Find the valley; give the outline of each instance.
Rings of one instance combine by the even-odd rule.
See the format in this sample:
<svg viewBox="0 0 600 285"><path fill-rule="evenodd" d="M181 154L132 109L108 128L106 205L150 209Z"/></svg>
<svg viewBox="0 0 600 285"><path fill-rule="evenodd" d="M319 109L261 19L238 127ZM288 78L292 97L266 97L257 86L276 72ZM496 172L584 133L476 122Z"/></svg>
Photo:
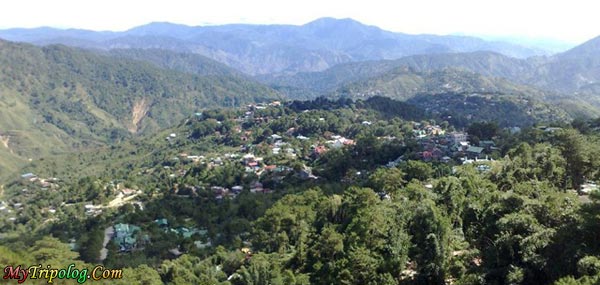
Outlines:
<svg viewBox="0 0 600 285"><path fill-rule="evenodd" d="M110 280L111 284L297 284L597 284L600 280L600 247L597 242L600 207L600 37L556 53L537 46L452 35L408 34L388 31L347 18L320 18L304 24L235 24L194 26L157 22L120 31L42 28L0 29L0 264L87 268L97 265L124 270L122 278Z"/></svg>

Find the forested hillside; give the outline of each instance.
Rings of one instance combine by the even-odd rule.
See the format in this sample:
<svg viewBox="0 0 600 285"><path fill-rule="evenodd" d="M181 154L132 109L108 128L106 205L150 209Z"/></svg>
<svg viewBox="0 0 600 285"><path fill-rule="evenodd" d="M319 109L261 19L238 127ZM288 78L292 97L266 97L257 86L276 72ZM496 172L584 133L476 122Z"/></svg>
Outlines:
<svg viewBox="0 0 600 285"><path fill-rule="evenodd" d="M598 281L600 247L595 247L599 198L591 181L599 179L599 120L528 127L517 132L501 128L493 122L473 122L463 130L407 104L376 96L368 100L317 100L253 105L244 108L207 110L182 120L178 126L121 143L99 151L67 155L35 162L23 170L33 174L14 178L5 187L2 211L12 210L2 217L1 259L8 264L38 262L91 268L99 262L110 268L125 268L119 284L534 284L593 284ZM104 246L106 228L128 235L135 243L113 237ZM481 145L479 160L472 156L475 146ZM136 229L132 232L121 232L123 228Z"/></svg>
<svg viewBox="0 0 600 285"><path fill-rule="evenodd" d="M208 107L223 106L240 106L250 102L269 101L279 97L277 93L271 89L240 76L217 74L203 76L162 69L149 63L100 55L63 46L50 46L41 48L26 44L17 44L0 40L0 117L0 134L7 143L0 146L0 168L9 169L29 158L37 159L48 154L96 145L111 141L117 141L132 134L154 130L174 124L189 115Z"/></svg>

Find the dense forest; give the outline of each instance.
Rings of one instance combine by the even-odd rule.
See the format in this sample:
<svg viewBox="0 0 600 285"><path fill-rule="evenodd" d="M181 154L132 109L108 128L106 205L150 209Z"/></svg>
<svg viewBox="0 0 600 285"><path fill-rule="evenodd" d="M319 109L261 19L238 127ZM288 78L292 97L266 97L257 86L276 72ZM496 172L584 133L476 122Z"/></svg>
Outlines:
<svg viewBox="0 0 600 285"><path fill-rule="evenodd" d="M111 147L47 158L30 164L23 171L32 174L14 178L4 189L0 259L3 264L48 264L65 267L74 262L80 268L91 267L100 262L109 268L124 268L123 279L109 281L118 284L594 284L600 281L600 247L596 246L600 208L600 196L587 188L600 178L600 120L581 120L524 126L517 130L488 121L448 121L409 104L375 96L367 100L329 99L252 105L242 108L210 109L183 119L176 127L124 141ZM119 224L134 225L140 229L133 236L139 242L127 249L114 238L104 245L105 230ZM479 161L448 141L461 134L469 134L462 143L480 147ZM430 149L443 151L448 158L426 156ZM100 256L104 247L108 256Z"/></svg>

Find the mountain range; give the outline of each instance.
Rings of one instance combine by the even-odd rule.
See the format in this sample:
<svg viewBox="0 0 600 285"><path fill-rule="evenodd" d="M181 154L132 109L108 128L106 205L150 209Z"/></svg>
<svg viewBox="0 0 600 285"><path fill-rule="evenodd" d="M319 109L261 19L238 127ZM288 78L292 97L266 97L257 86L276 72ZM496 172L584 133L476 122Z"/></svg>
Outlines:
<svg viewBox="0 0 600 285"><path fill-rule="evenodd" d="M591 97L598 92L600 39L596 38L562 53L551 55L543 50L497 41L487 41L474 37L460 36L413 35L390 32L349 19L322 18L303 25L261 25L235 24L216 26L189 26L160 22L156 22L119 32L101 32L73 29L64 30L49 28L0 30L0 38L42 45L61 43L66 45L104 51L113 55L152 62L162 68L167 68L204 75L209 65L219 66L218 70L225 70L224 65L229 67L226 75L238 74L243 77L242 73L252 76L293 98L309 98L333 92L344 84L377 76L392 69L406 65L417 71L427 71L450 67L463 69L491 77L501 77L519 84L533 86L548 92ZM597 104L595 98L584 98ZM194 66L202 66L202 70L196 70ZM143 59L141 50L153 50L143 53Z"/></svg>
<svg viewBox="0 0 600 285"><path fill-rule="evenodd" d="M12 29L0 31L0 37L9 40L44 45L57 43L86 48L102 49L131 48L155 48L203 55L226 64L248 74L290 73L320 71L341 63L371 60L394 59L417 54L431 54L457 52L492 51L519 58L549 54L544 50L496 41L486 41L478 38L465 36L414 35L386 31L374 26L368 26L351 19L321 18L301 26L289 25L254 25L236 24L217 26L199 26L195 27L161 22L157 22L135 28L122 32L98 32L74 29L63 30L49 28L27 29Z"/></svg>
<svg viewBox="0 0 600 285"><path fill-rule="evenodd" d="M45 28L1 30L0 38L29 43L18 43L0 40L0 168L14 169L29 159L37 159L49 154L108 145L138 134L144 134L170 126L195 113L210 107L234 107L249 103L285 99L308 99L321 96L359 98L382 96L403 100L434 113L452 111L455 115L484 120L494 120L501 117L497 110L504 110L508 114L502 125L532 124L538 121L567 120L571 118L600 116L600 37L561 53L550 55L537 49L461 36L410 35L390 32L349 19L323 18L301 26L283 25L234 25L194 27L164 23L154 23L122 32L102 32Z"/></svg>
<svg viewBox="0 0 600 285"><path fill-rule="evenodd" d="M586 102L600 108L599 88L600 76L600 36L565 52L545 57L532 57L524 59L511 57L494 52L484 51L479 51L467 53L453 53L431 54L409 56L394 60L369 61L341 64L320 72L302 72L291 75L272 74L256 77L261 81L281 91L291 97L302 98L332 93L346 85L356 82L384 77L398 68L407 67L416 72L424 72L451 68L465 70L488 77L495 77L504 79L519 85L528 86L529 92L534 88L539 89L537 93L544 93L551 97Z"/></svg>

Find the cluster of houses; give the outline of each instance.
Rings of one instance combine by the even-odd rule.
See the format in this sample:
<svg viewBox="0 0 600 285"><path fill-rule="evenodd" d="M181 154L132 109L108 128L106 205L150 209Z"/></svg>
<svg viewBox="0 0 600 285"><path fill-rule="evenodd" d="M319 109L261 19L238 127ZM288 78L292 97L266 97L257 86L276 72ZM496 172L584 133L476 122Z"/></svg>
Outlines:
<svg viewBox="0 0 600 285"><path fill-rule="evenodd" d="M340 148L344 146L348 146L353 145L355 144L354 140L348 139L342 136L338 135L332 135L330 140L326 141L326 144L332 148Z"/></svg>
<svg viewBox="0 0 600 285"><path fill-rule="evenodd" d="M452 132L448 133L439 126L436 125L422 126L416 122L414 132L415 136L422 149L418 154L423 161L438 161L447 163L458 157L464 164L478 161L487 160L487 156L497 149L493 140L481 140L478 145L472 145L468 140L468 134L465 132Z"/></svg>
<svg viewBox="0 0 600 285"><path fill-rule="evenodd" d="M28 181L32 183L36 183L40 186L42 190L53 189L59 188L58 182L60 181L59 179L54 177L52 178L41 178L36 175L32 173L26 173L21 175L21 179Z"/></svg>
<svg viewBox="0 0 600 285"><path fill-rule="evenodd" d="M170 232L181 236L184 238L190 238L197 237L199 240L194 241L194 245L199 249L206 248L212 246L212 243L208 237L208 231L205 229L199 229L192 227L191 228L180 226L175 228L169 227L168 219L164 218L154 220L154 222L165 232Z"/></svg>
<svg viewBox="0 0 600 285"><path fill-rule="evenodd" d="M0 213L3 213L0 215L4 217L8 217L7 219L10 221L15 221L16 219L16 217L10 215L15 211L9 206L9 204L4 201L0 201ZM14 203L13 206L14 209L17 210L17 211L22 209L22 204L20 203Z"/></svg>
<svg viewBox="0 0 600 285"><path fill-rule="evenodd" d="M211 186L211 190L216 200L221 200L225 198L236 198L244 189L244 187L240 185L237 185L230 188L219 186ZM248 188L251 193L272 193L273 190L266 188L264 188L261 182L256 181L251 183Z"/></svg>
<svg viewBox="0 0 600 285"><path fill-rule="evenodd" d="M144 234L139 226L129 224L119 223L112 226L112 233L111 240L118 246L119 252L129 252L140 248L140 246L149 245L151 242L149 234ZM207 236L208 232L204 229L190 228L181 226L174 228L170 227L167 219L163 218L154 221L154 223L166 233L170 232L171 233L176 234L184 238L195 238L194 245L200 249L206 248L212 246L212 243Z"/></svg>
<svg viewBox="0 0 600 285"><path fill-rule="evenodd" d="M56 178L43 178L39 177L35 174L31 173L25 173L19 176L23 180L27 182L28 187L21 189L21 193L25 194L29 193L33 193L32 190L35 189L47 190L50 189L57 189L61 186L59 186L60 179ZM10 216L14 213L18 213L24 209L24 204L20 201L15 201L12 203L4 201L0 201L0 216L4 217L10 221L16 221L16 216ZM46 207L42 209L42 213L47 213L52 214L56 213L56 209L53 207Z"/></svg>

